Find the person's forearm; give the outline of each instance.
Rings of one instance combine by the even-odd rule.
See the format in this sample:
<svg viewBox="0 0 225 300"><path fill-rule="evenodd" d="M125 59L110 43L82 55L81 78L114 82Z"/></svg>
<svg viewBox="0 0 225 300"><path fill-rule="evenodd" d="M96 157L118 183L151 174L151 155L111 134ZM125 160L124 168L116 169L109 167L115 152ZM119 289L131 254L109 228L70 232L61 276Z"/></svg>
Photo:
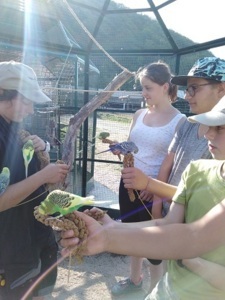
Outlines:
<svg viewBox="0 0 225 300"><path fill-rule="evenodd" d="M149 258L158 259L166 259L171 258L170 254L174 251L173 243L171 243L171 239L169 239L170 243L172 244L173 250L168 252L165 249L165 245L167 238L164 232L168 232L168 228L167 224L165 219L157 219L159 220L154 220L135 223L117 223L117 225L106 229L107 241L107 247L106 251L125 255L145 257ZM158 229L157 225L164 226ZM176 253L180 256L180 252ZM146 227L150 225L152 227Z"/></svg>
<svg viewBox="0 0 225 300"><path fill-rule="evenodd" d="M122 177L124 184L125 188L130 189L147 190L147 191L160 197L170 198L171 199L175 193L177 188L177 187L158 180L151 177L149 177L140 170L140 169L132 167L130 167L122 169Z"/></svg>
<svg viewBox="0 0 225 300"><path fill-rule="evenodd" d="M155 195L154 194L152 205L152 211L151 209L153 219L158 219L162 218L162 208L163 210L162 200L161 198Z"/></svg>
<svg viewBox="0 0 225 300"><path fill-rule="evenodd" d="M177 225L166 226L160 227L138 228L133 228L133 230L129 230L124 227L116 227L107 229L107 245L105 250L109 252L116 253L124 255L144 257L148 258L157 259L179 259L185 257L191 257L191 255L187 252L186 248L188 248L185 243L182 242L183 236L183 229L179 237L179 229L182 224L178 224L178 232L172 239L171 236L175 226Z"/></svg>
<svg viewBox="0 0 225 300"><path fill-rule="evenodd" d="M28 196L44 183L43 177L41 172L37 172L37 173L17 183L11 185L7 187L6 191L1 195L0 200L0 212L6 210L15 206L25 199Z"/></svg>
<svg viewBox="0 0 225 300"><path fill-rule="evenodd" d="M159 180L163 182L168 182L169 177L173 166L175 153L171 152L168 152L168 153L164 159L159 170L159 172L157 178Z"/></svg>
<svg viewBox="0 0 225 300"><path fill-rule="evenodd" d="M131 231L129 227L124 226L120 226L113 228L107 228L107 240L106 251L125 255L145 257L155 259L172 259L193 258L201 255L204 253L208 252L225 243L225 235L220 229L223 224L224 226L224 214L221 210L220 217L217 213L212 215L210 210L210 214L195 223L187 224L173 224L165 226L157 226L146 228L133 228ZM217 216L217 220L213 218ZM220 210L217 205L217 210Z"/></svg>
<svg viewBox="0 0 225 300"><path fill-rule="evenodd" d="M177 189L177 186L171 185L158 180L153 178L149 177L149 182L147 186L147 190L152 193L160 197L163 197L172 199Z"/></svg>
<svg viewBox="0 0 225 300"><path fill-rule="evenodd" d="M181 221L176 221L172 220L167 216L163 218L153 219L148 221L134 222L129 223L115 222L117 223L116 228L119 229L123 229L125 228L129 230L134 229L149 228L147 227L161 226L170 225L168 224L175 223L179 222Z"/></svg>
<svg viewBox="0 0 225 300"><path fill-rule="evenodd" d="M187 267L189 270L198 275L208 282L211 285L216 288L224 291L225 289L225 266L220 265L206 260L199 257L192 259L185 259L182 261L183 265Z"/></svg>
<svg viewBox="0 0 225 300"><path fill-rule="evenodd" d="M117 228L119 229L120 228L134 229L138 229L154 226L156 226L156 220L151 220L147 221L136 222L126 223L119 223Z"/></svg>
<svg viewBox="0 0 225 300"><path fill-rule="evenodd" d="M104 225L100 225L97 221L80 212L77 212L85 221L89 229L90 235L87 241L87 255L100 253L104 251L125 255L145 257L153 259L177 259L194 258L200 256L217 248L225 245L225 237L224 230L220 229L225 227L225 199L214 207L200 219L193 223L185 224L180 224L181 219L177 219L177 223L173 223L174 215L172 215L172 219L166 217L162 219L145 222L134 223L133 228L131 223L129 224L112 221L106 214L104 217ZM77 246L79 240L73 237L74 233L71 229L63 234L61 244L64 248ZM141 228L137 227L142 223L154 224L159 226ZM174 206L171 210L178 212L184 208L180 206L176 207ZM171 225L161 226L160 225L166 225L166 222L170 222ZM65 254L69 252L65 250Z"/></svg>

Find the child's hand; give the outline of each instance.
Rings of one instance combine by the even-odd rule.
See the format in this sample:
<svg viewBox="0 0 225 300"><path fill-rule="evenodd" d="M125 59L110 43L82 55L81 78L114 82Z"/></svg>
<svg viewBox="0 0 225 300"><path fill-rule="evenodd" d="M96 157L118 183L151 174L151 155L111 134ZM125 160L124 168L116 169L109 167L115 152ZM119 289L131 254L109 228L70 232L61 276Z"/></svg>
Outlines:
<svg viewBox="0 0 225 300"><path fill-rule="evenodd" d="M45 151L44 150L46 146L45 141L40 138L39 136L35 135L30 135L24 139L25 141L30 140L32 140L35 153L36 152L41 151Z"/></svg>
<svg viewBox="0 0 225 300"><path fill-rule="evenodd" d="M147 175L145 175L142 171L137 168L131 167L127 167L129 168L125 168L121 171L122 173L122 177L124 184L125 188L129 188L139 190L145 190L148 188L146 188L148 184L149 179Z"/></svg>
<svg viewBox="0 0 225 300"><path fill-rule="evenodd" d="M69 171L69 166L66 164L57 164L50 163L52 164L48 164L46 167L39 171L42 175L43 184L53 183L57 183L64 182L67 175Z"/></svg>
<svg viewBox="0 0 225 300"><path fill-rule="evenodd" d="M139 193L141 194L139 195L141 200L148 202L152 201L153 195L151 192L144 190L143 190Z"/></svg>
<svg viewBox="0 0 225 300"><path fill-rule="evenodd" d="M89 234L85 244L85 247L83 255L92 255L100 253L106 251L107 245L107 228L110 224L117 223L111 219L107 214L105 214L101 221L101 224L97 221L91 217L84 213L76 211L77 212L73 212L82 219L83 219L88 229ZM67 256L69 255L71 250L79 244L79 239L74 237L72 229L67 231L61 233L62 240L61 238L60 245L64 248L61 252L63 256Z"/></svg>

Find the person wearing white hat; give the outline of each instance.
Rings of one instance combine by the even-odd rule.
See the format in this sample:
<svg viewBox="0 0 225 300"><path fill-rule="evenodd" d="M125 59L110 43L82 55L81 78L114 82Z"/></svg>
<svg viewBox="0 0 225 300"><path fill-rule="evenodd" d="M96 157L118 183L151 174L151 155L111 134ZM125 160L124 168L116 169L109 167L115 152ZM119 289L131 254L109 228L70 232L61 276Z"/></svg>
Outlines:
<svg viewBox="0 0 225 300"><path fill-rule="evenodd" d="M44 103L52 100L42 92L37 80L36 75L32 68L22 63L13 61L7 62L0 62L0 173L3 168L9 170L9 184L1 191L0 198L0 226L1 230L0 241L0 274L5 280L5 286L0 288L0 299L18 300L22 298L32 284L38 278L51 266L57 261L57 246L53 231L48 227L44 226L37 222L33 215L34 207L40 204L45 198L48 193L44 185L48 183L58 183L64 180L68 172L68 166L65 164L50 164L40 170L40 163L36 154L39 151L45 151L46 146L44 141L35 135L28 136L24 141L20 136L20 124L26 116L33 113L33 103ZM50 294L56 280L57 269L55 268L30 294L31 299L44 299L44 294ZM24 144L27 140L31 140L34 150L34 154L28 166L28 172L25 171L25 163L22 149Z"/></svg>
<svg viewBox="0 0 225 300"><path fill-rule="evenodd" d="M133 255L149 257L156 259L169 259L167 272L146 300L170 300L179 299L186 300L193 299L198 300L225 299L225 253L224 249L225 241L225 235L222 229L225 225L225 199L224 195L225 181L225 108L222 102L211 111L188 119L192 122L199 122L207 127L205 135L208 142L209 151L214 159L200 159L189 163L182 175L181 181L173 197L170 209L165 218L143 222L126 224L113 221L107 216L101 220L101 226L87 216L80 213L79 216L85 220L89 227L90 237L87 241L87 255L94 254L106 251L127 255ZM66 247L76 246L79 240L73 237L73 231L66 231L62 236L61 246ZM146 177L142 185L148 184L152 188ZM64 249L63 253L68 255L68 250ZM128 189L131 185L126 185ZM216 120L218 116L220 121Z"/></svg>
<svg viewBox="0 0 225 300"><path fill-rule="evenodd" d="M51 102L51 100L48 96L44 94L39 85L37 79L37 77L33 69L27 65L19 62L11 61L6 62L0 62L0 85L1 89L8 90L15 90L24 97L33 103L37 103L42 104L42 103Z"/></svg>

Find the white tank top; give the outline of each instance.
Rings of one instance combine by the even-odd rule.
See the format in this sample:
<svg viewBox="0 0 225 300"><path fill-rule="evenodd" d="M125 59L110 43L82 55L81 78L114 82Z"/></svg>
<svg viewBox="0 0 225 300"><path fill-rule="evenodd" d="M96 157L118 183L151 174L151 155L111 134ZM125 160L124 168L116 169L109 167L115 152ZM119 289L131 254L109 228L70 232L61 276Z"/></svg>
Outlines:
<svg viewBox="0 0 225 300"><path fill-rule="evenodd" d="M156 178L158 174L161 164L168 152L168 148L175 132L176 126L179 121L184 115L180 113L175 116L169 123L161 127L152 127L148 126L143 123L143 119L147 112L146 108L138 117L134 126L131 131L129 140L134 142L137 146L139 150L134 156L134 166L138 168L143 171L147 175Z"/></svg>

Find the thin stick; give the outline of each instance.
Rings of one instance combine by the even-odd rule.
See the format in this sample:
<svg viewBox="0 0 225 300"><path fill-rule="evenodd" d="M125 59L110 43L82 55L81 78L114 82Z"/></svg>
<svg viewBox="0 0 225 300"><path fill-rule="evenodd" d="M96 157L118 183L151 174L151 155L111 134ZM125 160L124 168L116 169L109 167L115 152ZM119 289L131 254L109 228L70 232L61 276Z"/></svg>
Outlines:
<svg viewBox="0 0 225 300"><path fill-rule="evenodd" d="M138 194L138 198L141 202L142 204L145 208L152 220L154 219L153 215L151 213L148 209L146 205L145 205L143 201L140 197L138 192L137 191L136 189L136 193Z"/></svg>
<svg viewBox="0 0 225 300"><path fill-rule="evenodd" d="M71 268L72 262L72 255L70 251L69 260L68 270L67 277L67 285L69 283L70 275Z"/></svg>

